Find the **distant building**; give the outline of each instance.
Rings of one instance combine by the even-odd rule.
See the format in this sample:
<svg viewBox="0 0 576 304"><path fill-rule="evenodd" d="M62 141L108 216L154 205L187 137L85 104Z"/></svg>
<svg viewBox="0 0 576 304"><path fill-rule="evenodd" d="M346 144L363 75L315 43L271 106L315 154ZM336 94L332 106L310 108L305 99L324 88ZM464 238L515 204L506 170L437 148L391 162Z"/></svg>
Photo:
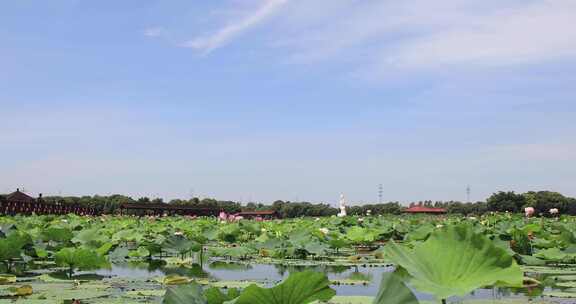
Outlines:
<svg viewBox="0 0 576 304"><path fill-rule="evenodd" d="M235 217L240 216L246 219L252 219L256 218L267 219L273 219L278 218L278 214L274 211L270 210L271 211L247 211L234 214Z"/></svg>
<svg viewBox="0 0 576 304"><path fill-rule="evenodd" d="M5 201L9 203L15 203L13 204L22 203L22 204L29 203L33 203L37 200L28 195L23 192L21 192L19 188L16 191L10 194L5 197ZM40 199L42 195L40 193L39 197Z"/></svg>
<svg viewBox="0 0 576 304"><path fill-rule="evenodd" d="M412 206L403 210L404 213L419 214L417 213L424 214L446 214L447 210L443 208L435 208L420 206Z"/></svg>
<svg viewBox="0 0 576 304"><path fill-rule="evenodd" d="M0 214L7 215L11 215L22 214L26 215L39 214L60 214L60 215L73 213L79 215L97 215L101 212L94 208L86 207L75 204L65 204L60 202L52 203L45 202L40 193L37 200L17 189L16 191L4 197L4 199L0 201Z"/></svg>

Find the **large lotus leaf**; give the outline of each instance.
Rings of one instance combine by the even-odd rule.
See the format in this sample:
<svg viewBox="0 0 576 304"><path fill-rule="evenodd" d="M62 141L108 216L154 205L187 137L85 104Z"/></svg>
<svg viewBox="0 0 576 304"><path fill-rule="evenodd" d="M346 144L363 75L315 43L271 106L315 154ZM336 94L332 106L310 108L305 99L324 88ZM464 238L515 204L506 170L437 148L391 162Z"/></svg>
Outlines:
<svg viewBox="0 0 576 304"><path fill-rule="evenodd" d="M110 239L97 228L93 228L89 229L82 230L76 234L72 241L72 242L81 244L86 247L96 248L100 247L104 243L108 242Z"/></svg>
<svg viewBox="0 0 576 304"><path fill-rule="evenodd" d="M191 240L190 240L183 236L170 236L172 237L168 238L164 244L164 247L170 251L176 252L180 254L184 254L189 252L191 251L196 247L197 243Z"/></svg>
<svg viewBox="0 0 576 304"><path fill-rule="evenodd" d="M255 250L245 246L235 246L237 247L219 248L213 248L211 251L214 256L222 256L238 258L243 258L253 253L255 253Z"/></svg>
<svg viewBox="0 0 576 304"><path fill-rule="evenodd" d="M543 260L533 256L525 255L518 255L519 259L519 263L523 265L534 266L542 266L546 265L546 261Z"/></svg>
<svg viewBox="0 0 576 304"><path fill-rule="evenodd" d="M108 260L113 263L124 262L129 255L129 251L128 247L120 246L109 252L108 256Z"/></svg>
<svg viewBox="0 0 576 304"><path fill-rule="evenodd" d="M346 238L353 242L357 243L368 242L372 242L374 241L376 237L374 233L369 230L369 229L357 226L355 226L351 228L346 232Z"/></svg>
<svg viewBox="0 0 576 304"><path fill-rule="evenodd" d="M7 260L20 257L21 253L21 247L17 246L15 246L13 242L9 240L5 239L0 239L0 260Z"/></svg>
<svg viewBox="0 0 576 304"><path fill-rule="evenodd" d="M81 270L91 270L100 268L108 266L108 262L105 258L94 251L84 248L64 248L55 254L55 261L57 265L62 266L67 266Z"/></svg>
<svg viewBox="0 0 576 304"><path fill-rule="evenodd" d="M304 249L310 253L310 254L319 255L324 255L326 251L327 251L329 247L326 245L317 241L312 241L304 246Z"/></svg>
<svg viewBox="0 0 576 304"><path fill-rule="evenodd" d="M428 224L419 227L410 232L405 236L405 240L410 241L425 241L434 230L435 226Z"/></svg>
<svg viewBox="0 0 576 304"><path fill-rule="evenodd" d="M515 255L516 253L510 246L510 242L508 241L504 241L498 238L492 240L495 246L499 247L503 249L509 254L511 255Z"/></svg>
<svg viewBox="0 0 576 304"><path fill-rule="evenodd" d="M202 293L202 288L196 283L192 282L192 283L184 285L169 286L163 300L162 304L206 304L207 300Z"/></svg>
<svg viewBox="0 0 576 304"><path fill-rule="evenodd" d="M228 289L228 293L226 294L222 293L219 288L213 287L210 288L204 291L204 294L207 300L207 304L222 304L228 301L230 301L238 297L240 294L239 289L235 288Z"/></svg>
<svg viewBox="0 0 576 304"><path fill-rule="evenodd" d="M382 278L378 294L374 300L373 304L417 304L419 303L417 299L410 289L408 288L397 273L383 273Z"/></svg>
<svg viewBox="0 0 576 304"><path fill-rule="evenodd" d="M329 300L337 293L329 287L330 282L325 274L311 271L307 271L292 274L282 283L272 288L266 289L255 285L251 285L245 289L234 304L306 304L317 300L324 301Z"/></svg>
<svg viewBox="0 0 576 304"><path fill-rule="evenodd" d="M412 277L411 282L416 289L433 294L437 297L443 299L453 296L463 296L477 288L498 283L521 286L523 278L523 273L512 257L503 249L496 246L483 235L475 234L470 227L465 226L451 226L433 233L425 242L415 245L413 250L401 247L393 243L387 246L386 255L391 261L405 269Z"/></svg>
<svg viewBox="0 0 576 304"><path fill-rule="evenodd" d="M298 247L302 247L304 246L312 240L311 235L309 231L305 229L299 229L301 230L296 230L290 233L289 237L288 238L289 242Z"/></svg>
<svg viewBox="0 0 576 304"><path fill-rule="evenodd" d="M62 228L52 227L53 228L48 228L43 231L42 234L42 239L45 241L66 242L70 241L73 237L72 231L71 230L66 228Z"/></svg>
<svg viewBox="0 0 576 304"><path fill-rule="evenodd" d="M552 248L548 249L542 250L535 254L534 256L548 261L552 261L559 262L572 255L569 255L557 248Z"/></svg>

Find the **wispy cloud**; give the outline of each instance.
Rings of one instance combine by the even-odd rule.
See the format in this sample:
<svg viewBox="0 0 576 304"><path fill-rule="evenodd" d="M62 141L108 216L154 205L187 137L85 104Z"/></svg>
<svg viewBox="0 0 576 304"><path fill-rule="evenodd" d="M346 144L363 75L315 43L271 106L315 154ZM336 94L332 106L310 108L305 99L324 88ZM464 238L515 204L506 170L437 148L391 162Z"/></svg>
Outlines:
<svg viewBox="0 0 576 304"><path fill-rule="evenodd" d="M572 0L510 1L487 0L482 2L467 0L453 0L431 1L426 0L386 1L369 0L349 3L346 7L313 13L306 11L306 1L301 1L280 18L284 28L289 34L283 33L275 36L281 38L273 44L278 48L289 52L290 62L305 63L324 61L354 61L358 64L379 71L389 71L393 69L416 69L452 66L502 66L539 63L546 61L576 57L576 27L572 26L576 16L576 2ZM316 0L314 7L321 10L320 1L330 6L330 0ZM325 22L328 15L331 21Z"/></svg>
<svg viewBox="0 0 576 304"><path fill-rule="evenodd" d="M576 58L576 27L572 26L576 16L576 0L485 0L480 2L472 0L443 0L439 1L419 0L390 1L372 0L251 0L255 4L251 9L224 21L222 26L181 44L203 53L209 53L228 44L237 37L266 22L274 21L274 26L269 27L264 37L269 39L265 45L250 46L276 52L279 58L291 63L312 63L325 62L349 65L351 74L361 77L380 78L400 72L416 70L444 71L448 68L478 68L513 66L522 66ZM155 37L163 32L152 27L145 35ZM230 0L231 4L217 10L224 11L235 8L238 3Z"/></svg>
<svg viewBox="0 0 576 304"><path fill-rule="evenodd" d="M235 37L259 24L276 12L281 7L289 1L287 0L266 0L252 12L240 19L232 21L212 34L199 37L184 43L183 46L195 49L203 52L208 53L228 43Z"/></svg>

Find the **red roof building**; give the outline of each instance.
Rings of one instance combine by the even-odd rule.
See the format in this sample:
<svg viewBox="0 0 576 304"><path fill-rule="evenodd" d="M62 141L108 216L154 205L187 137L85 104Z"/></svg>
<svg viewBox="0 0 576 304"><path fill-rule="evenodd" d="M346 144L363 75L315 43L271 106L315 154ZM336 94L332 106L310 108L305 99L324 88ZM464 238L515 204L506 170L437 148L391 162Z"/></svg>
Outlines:
<svg viewBox="0 0 576 304"><path fill-rule="evenodd" d="M16 203L34 203L36 200L18 189L14 192L6 196L5 199L7 202Z"/></svg>
<svg viewBox="0 0 576 304"><path fill-rule="evenodd" d="M412 207L404 209L404 211L402 212L409 213L415 213L434 214L443 214L447 213L447 210L442 208L434 208L419 206L412 206Z"/></svg>

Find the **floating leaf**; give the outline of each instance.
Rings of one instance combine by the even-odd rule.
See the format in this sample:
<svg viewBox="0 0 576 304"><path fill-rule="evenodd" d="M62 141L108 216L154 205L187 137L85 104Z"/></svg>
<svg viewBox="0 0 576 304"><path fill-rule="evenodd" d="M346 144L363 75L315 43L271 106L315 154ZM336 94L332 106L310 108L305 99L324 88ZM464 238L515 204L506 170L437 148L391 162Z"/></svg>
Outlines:
<svg viewBox="0 0 576 304"><path fill-rule="evenodd" d="M16 288L11 288L10 290L17 296L27 296L32 294L33 293L33 289L32 286L28 285L24 285Z"/></svg>
<svg viewBox="0 0 576 304"><path fill-rule="evenodd" d="M4 274L0 275L0 284L15 283L17 279L17 277L13 275L9 275Z"/></svg>

